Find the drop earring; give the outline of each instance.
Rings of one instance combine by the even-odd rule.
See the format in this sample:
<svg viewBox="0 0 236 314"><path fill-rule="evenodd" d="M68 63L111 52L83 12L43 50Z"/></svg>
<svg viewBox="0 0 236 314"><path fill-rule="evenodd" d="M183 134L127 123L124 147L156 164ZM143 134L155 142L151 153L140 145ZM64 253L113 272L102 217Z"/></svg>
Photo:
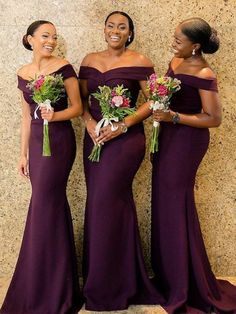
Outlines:
<svg viewBox="0 0 236 314"><path fill-rule="evenodd" d="M195 49L193 49L192 53L193 57L196 53Z"/></svg>
<svg viewBox="0 0 236 314"><path fill-rule="evenodd" d="M129 43L131 40L131 35L129 35L128 40Z"/></svg>

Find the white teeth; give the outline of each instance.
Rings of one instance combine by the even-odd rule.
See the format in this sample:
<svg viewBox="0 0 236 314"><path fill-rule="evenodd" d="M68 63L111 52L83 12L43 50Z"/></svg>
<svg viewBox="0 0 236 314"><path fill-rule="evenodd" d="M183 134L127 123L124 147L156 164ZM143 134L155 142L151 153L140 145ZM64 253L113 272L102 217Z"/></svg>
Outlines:
<svg viewBox="0 0 236 314"><path fill-rule="evenodd" d="M54 49L50 46L45 46L43 47L47 49L51 51Z"/></svg>
<svg viewBox="0 0 236 314"><path fill-rule="evenodd" d="M120 38L116 36L111 36L111 38L110 36L111 40L113 40L118 41Z"/></svg>

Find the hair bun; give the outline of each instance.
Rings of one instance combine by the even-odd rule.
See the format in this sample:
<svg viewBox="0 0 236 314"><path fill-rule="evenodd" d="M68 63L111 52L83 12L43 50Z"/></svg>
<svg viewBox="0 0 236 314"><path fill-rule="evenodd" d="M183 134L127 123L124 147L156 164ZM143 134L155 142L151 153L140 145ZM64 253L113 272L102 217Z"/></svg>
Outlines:
<svg viewBox="0 0 236 314"><path fill-rule="evenodd" d="M219 39L217 35L217 31L213 28L211 28L211 36L210 36L208 44L207 43L205 47L203 47L202 51L205 53L212 54L218 50L220 45L220 43Z"/></svg>
<svg viewBox="0 0 236 314"><path fill-rule="evenodd" d="M28 41L27 36L27 34L25 34L22 39L22 42L24 46L27 50L31 50L32 51L33 50L31 46Z"/></svg>

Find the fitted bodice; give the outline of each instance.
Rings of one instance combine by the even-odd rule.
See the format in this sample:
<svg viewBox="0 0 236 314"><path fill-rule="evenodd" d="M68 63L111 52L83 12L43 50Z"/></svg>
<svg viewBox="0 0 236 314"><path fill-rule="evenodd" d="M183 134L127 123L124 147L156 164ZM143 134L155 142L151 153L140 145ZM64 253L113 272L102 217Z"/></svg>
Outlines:
<svg viewBox="0 0 236 314"><path fill-rule="evenodd" d="M34 112L37 107L37 105L32 98L32 92L27 86L28 82L30 81L22 78L23 77L18 76L18 88L22 91L25 101L30 105L31 115L32 119L34 119ZM64 80L71 77L76 77L77 79L77 76L71 64L67 64L52 73L50 73L50 75L55 74L62 74L63 80ZM54 111L60 111L66 109L68 106L67 94L66 91L65 91L63 96L54 104L51 105L54 107ZM39 117L39 119L41 119L40 112L38 110L37 114Z"/></svg>
<svg viewBox="0 0 236 314"><path fill-rule="evenodd" d="M87 79L87 85L88 91L90 95L98 90L98 86L102 86L106 85L113 88L115 86L123 84L124 87L129 89L131 96L131 101L130 106L135 107L140 88L139 81L147 79L154 71L153 67L137 67L133 66L127 67L120 67L109 70L105 72L102 72L97 69L93 67L85 66L81 66L79 74L79 79ZM90 98L90 111L95 119L101 119L101 113L99 103L92 95Z"/></svg>
<svg viewBox="0 0 236 314"><path fill-rule="evenodd" d="M202 105L200 96L199 91L200 89L205 90L213 91L218 92L217 86L217 82L215 78L210 79L206 79L197 77L192 75L184 74L175 74L170 66L166 75L171 77L176 78L181 81L181 89L177 92L172 95L170 107L173 111L178 111L176 112L191 114L200 113L202 109Z"/></svg>

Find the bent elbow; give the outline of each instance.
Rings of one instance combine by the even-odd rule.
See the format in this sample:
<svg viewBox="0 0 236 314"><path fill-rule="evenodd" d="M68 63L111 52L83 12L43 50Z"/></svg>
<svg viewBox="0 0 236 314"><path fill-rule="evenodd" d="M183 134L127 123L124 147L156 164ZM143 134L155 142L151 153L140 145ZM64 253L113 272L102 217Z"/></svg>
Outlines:
<svg viewBox="0 0 236 314"><path fill-rule="evenodd" d="M77 115L77 116L81 116L82 115L84 111L82 107L80 108L79 109Z"/></svg>
<svg viewBox="0 0 236 314"><path fill-rule="evenodd" d="M222 121L222 116L217 116L219 117L215 117L213 122L212 127L219 127L221 125Z"/></svg>

